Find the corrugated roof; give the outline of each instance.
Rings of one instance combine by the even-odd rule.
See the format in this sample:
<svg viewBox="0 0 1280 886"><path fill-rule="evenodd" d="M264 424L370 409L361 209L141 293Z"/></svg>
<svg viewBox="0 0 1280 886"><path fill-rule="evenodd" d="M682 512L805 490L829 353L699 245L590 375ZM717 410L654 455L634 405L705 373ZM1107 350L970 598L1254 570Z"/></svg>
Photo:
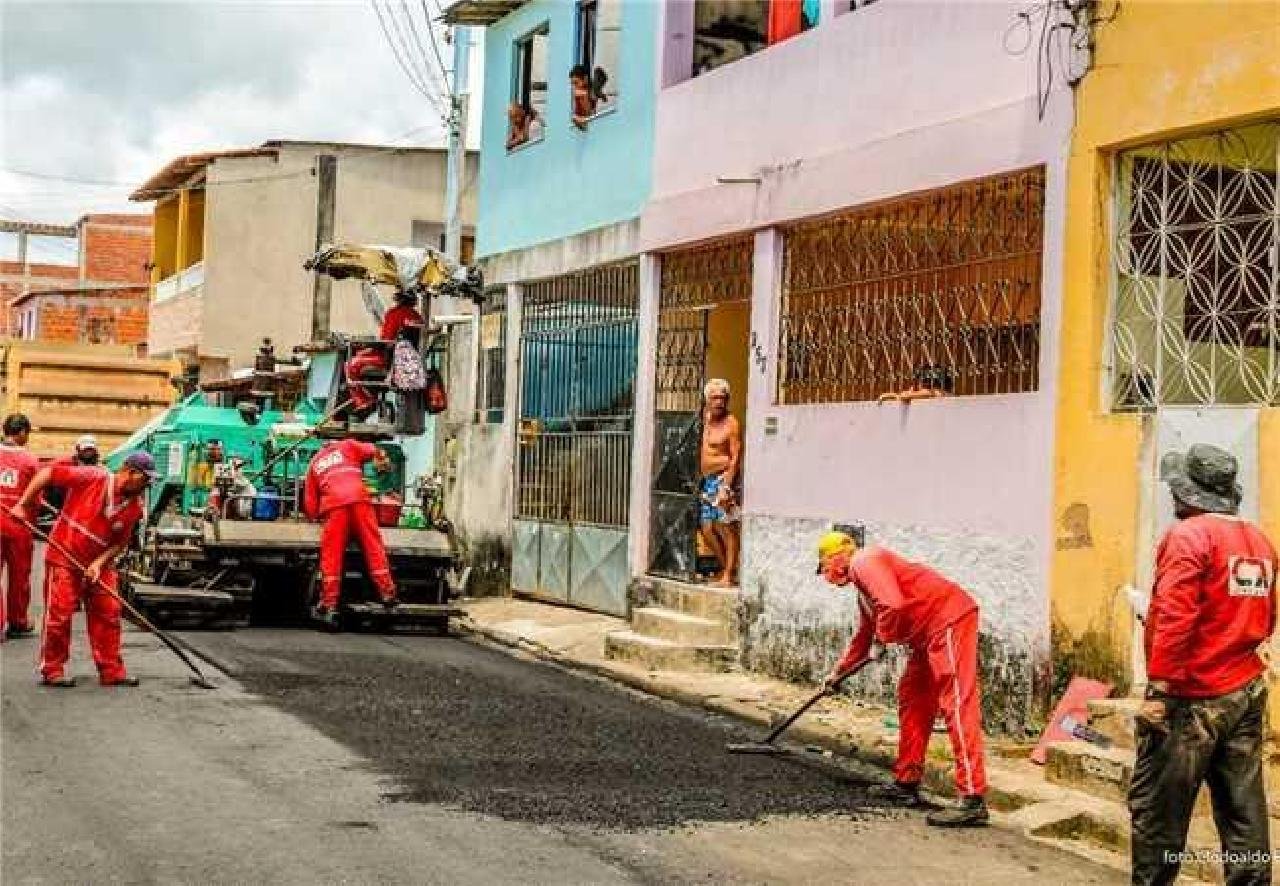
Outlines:
<svg viewBox="0 0 1280 886"><path fill-rule="evenodd" d="M445 23L468 26L488 26L508 15L526 3L528 0L458 0L443 11L441 18Z"/></svg>
<svg viewBox="0 0 1280 886"><path fill-rule="evenodd" d="M171 192L182 185L194 175L202 170L210 163L217 159L265 156L278 156L278 148L264 146L255 148L227 150L184 155L173 159L132 193L129 198L132 202L146 202L155 200Z"/></svg>

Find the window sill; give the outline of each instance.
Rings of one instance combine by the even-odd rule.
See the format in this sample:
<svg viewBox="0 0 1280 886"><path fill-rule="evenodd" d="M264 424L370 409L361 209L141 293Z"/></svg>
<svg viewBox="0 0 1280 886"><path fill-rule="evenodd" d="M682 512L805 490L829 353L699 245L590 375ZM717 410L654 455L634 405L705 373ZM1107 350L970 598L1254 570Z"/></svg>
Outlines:
<svg viewBox="0 0 1280 886"><path fill-rule="evenodd" d="M591 116L585 119L579 127L577 123L572 123L572 116L571 122L575 129L579 129L579 131L583 131L593 123L598 120L613 114L617 111L617 106L616 101L605 108L597 111Z"/></svg>
<svg viewBox="0 0 1280 886"><path fill-rule="evenodd" d="M523 151L543 142L545 139L545 133L536 138L532 138L522 143L506 149L506 153L509 155L515 154Z"/></svg>

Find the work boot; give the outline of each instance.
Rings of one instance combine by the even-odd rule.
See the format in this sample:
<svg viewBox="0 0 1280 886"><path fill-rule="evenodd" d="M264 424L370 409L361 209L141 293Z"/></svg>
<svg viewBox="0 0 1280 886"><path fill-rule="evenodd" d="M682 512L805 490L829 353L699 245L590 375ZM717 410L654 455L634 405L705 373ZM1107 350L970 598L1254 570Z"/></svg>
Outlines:
<svg viewBox="0 0 1280 886"><path fill-rule="evenodd" d="M76 677L61 676L52 678L42 676L39 681L39 685L57 688L70 688L76 685Z"/></svg>
<svg viewBox="0 0 1280 886"><path fill-rule="evenodd" d="M18 625L14 624L6 627L5 632L6 639L16 639L28 637L34 634L35 628L30 625Z"/></svg>
<svg viewBox="0 0 1280 886"><path fill-rule="evenodd" d="M104 687L120 687L131 688L139 686L140 682L139 678L132 676L125 676L107 680L100 680L100 685Z"/></svg>
<svg viewBox="0 0 1280 886"><path fill-rule="evenodd" d="M381 602L384 607L389 610L393 609L399 605L399 601L398 594L393 590L389 595L382 598Z"/></svg>
<svg viewBox="0 0 1280 886"><path fill-rule="evenodd" d="M868 798L879 803L893 806L910 807L921 805L922 801L920 796L918 783L905 783L896 781L888 784L879 784L871 786L867 792Z"/></svg>
<svg viewBox="0 0 1280 886"><path fill-rule="evenodd" d="M978 795L964 797L958 805L946 808L929 814L926 818L927 823L932 826L953 828L972 827L983 827L989 823L989 813L983 797Z"/></svg>
<svg viewBox="0 0 1280 886"><path fill-rule="evenodd" d="M311 609L311 616L313 620L317 622L326 629L333 632L340 630L340 622L337 612L322 604L318 604Z"/></svg>

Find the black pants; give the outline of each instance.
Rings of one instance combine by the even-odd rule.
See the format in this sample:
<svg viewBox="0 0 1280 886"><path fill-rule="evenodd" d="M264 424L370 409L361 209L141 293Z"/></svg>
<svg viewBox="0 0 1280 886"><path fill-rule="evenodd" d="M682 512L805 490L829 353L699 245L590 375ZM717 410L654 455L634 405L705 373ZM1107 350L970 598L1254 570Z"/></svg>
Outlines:
<svg viewBox="0 0 1280 886"><path fill-rule="evenodd" d="M1178 874L1195 801L1202 783L1209 784L1214 817L1221 842L1225 880L1228 886L1271 884L1269 825L1262 766L1262 744L1266 720L1267 688L1261 677L1234 693L1211 699L1170 699L1167 703L1167 734L1139 723L1137 758L1128 800L1132 821L1132 880L1133 884L1172 884Z"/></svg>

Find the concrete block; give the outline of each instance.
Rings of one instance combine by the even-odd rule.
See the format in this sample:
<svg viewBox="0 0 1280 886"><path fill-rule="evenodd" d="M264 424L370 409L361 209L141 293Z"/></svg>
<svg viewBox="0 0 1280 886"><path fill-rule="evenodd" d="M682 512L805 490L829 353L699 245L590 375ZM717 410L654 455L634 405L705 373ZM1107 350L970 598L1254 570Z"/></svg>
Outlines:
<svg viewBox="0 0 1280 886"><path fill-rule="evenodd" d="M1105 749L1080 741L1058 742L1050 746L1045 768L1046 779L1051 783L1073 788L1104 799L1122 802L1126 800L1133 769L1133 752L1120 749Z"/></svg>
<svg viewBox="0 0 1280 886"><path fill-rule="evenodd" d="M638 633L648 636L691 645L732 645L735 639L732 627L723 621L700 617L660 606L649 606L632 611L632 628Z"/></svg>
<svg viewBox="0 0 1280 886"><path fill-rule="evenodd" d="M656 671L666 670L712 672L721 672L729 670L737 659L738 651L737 646L725 645L689 645L642 635L633 631L619 631L607 635L605 639L605 656L610 659L631 662Z"/></svg>

